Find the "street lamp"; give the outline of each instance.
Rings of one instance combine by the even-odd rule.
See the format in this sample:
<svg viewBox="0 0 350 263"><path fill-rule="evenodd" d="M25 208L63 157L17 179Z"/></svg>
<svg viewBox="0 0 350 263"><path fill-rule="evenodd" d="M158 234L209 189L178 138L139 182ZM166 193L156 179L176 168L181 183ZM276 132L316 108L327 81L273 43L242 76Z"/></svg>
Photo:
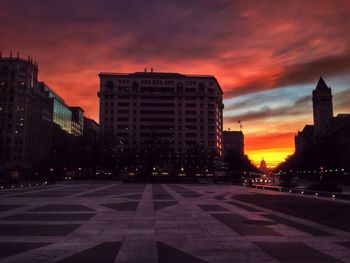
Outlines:
<svg viewBox="0 0 350 263"><path fill-rule="evenodd" d="M54 169L52 168L50 168L50 172L51 176L50 174L50 179L53 180L53 173Z"/></svg>

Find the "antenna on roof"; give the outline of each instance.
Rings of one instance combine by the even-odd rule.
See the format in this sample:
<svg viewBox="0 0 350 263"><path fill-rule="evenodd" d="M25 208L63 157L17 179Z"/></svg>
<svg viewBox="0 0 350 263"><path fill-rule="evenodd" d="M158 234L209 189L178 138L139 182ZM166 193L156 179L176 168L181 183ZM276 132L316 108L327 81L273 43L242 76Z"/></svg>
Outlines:
<svg viewBox="0 0 350 263"><path fill-rule="evenodd" d="M153 68L151 68L151 73L153 73Z"/></svg>
<svg viewBox="0 0 350 263"><path fill-rule="evenodd" d="M146 73L147 72L147 68L144 68L144 72Z"/></svg>
<svg viewBox="0 0 350 263"><path fill-rule="evenodd" d="M19 52L17 52L17 59L19 59Z"/></svg>

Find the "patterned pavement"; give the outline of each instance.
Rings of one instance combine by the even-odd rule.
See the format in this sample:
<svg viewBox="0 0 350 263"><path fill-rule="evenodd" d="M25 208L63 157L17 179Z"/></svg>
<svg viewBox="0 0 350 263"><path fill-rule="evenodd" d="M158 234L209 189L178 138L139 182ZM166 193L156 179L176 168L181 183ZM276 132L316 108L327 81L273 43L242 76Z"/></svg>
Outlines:
<svg viewBox="0 0 350 263"><path fill-rule="evenodd" d="M16 263L21 262L58 262L62 263L117 262L183 262L284 262L288 263L321 262L350 262L350 202L312 197L225 185L163 184L123 184L115 181L105 182L70 181L42 187L7 190L0 190L0 262Z"/></svg>

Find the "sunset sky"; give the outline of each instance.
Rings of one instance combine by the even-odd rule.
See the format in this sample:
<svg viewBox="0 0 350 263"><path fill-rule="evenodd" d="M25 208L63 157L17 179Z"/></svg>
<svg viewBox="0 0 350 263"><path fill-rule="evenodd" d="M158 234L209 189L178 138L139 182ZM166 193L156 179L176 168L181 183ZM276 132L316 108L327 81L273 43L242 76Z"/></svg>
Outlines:
<svg viewBox="0 0 350 263"><path fill-rule="evenodd" d="M334 91L334 113L350 113L350 1L320 0L280 1L186 0L173 1L157 0L46 0L38 1L0 0L0 50L3 56L19 51L22 57L30 55L39 62L39 78L59 93L69 105L79 105L84 108L86 115L98 121L98 98L96 94L99 88L98 73L103 71L116 72L133 72L152 67L157 71L215 75L224 90L225 118L225 129L239 130L238 120L242 120L245 137L245 151L256 164L263 156L269 166L274 166L294 151L294 134L306 124L312 124L311 93L321 74Z"/></svg>

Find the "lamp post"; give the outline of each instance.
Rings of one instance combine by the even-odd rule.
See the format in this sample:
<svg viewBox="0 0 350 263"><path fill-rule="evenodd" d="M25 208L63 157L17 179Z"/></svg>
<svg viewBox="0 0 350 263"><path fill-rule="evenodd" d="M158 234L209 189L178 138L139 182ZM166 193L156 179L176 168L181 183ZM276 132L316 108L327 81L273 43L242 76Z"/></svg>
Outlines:
<svg viewBox="0 0 350 263"><path fill-rule="evenodd" d="M53 176L54 178L53 174L54 170L53 168L50 168L50 172L49 179L53 181L54 180Z"/></svg>

